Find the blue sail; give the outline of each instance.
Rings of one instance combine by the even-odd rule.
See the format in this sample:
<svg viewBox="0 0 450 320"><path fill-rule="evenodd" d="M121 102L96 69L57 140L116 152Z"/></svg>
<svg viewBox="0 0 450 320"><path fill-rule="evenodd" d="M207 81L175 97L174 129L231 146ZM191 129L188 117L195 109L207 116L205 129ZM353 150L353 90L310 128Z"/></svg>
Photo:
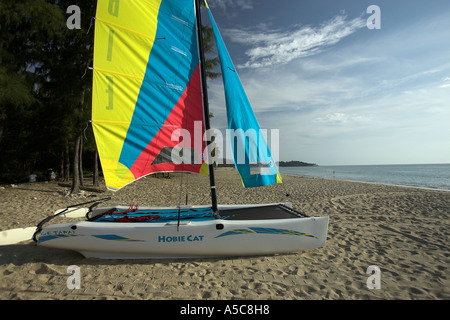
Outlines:
<svg viewBox="0 0 450 320"><path fill-rule="evenodd" d="M208 5L206 4L207 9L213 30L216 44L221 64L221 68L226 100L229 135L229 139L234 162L243 183L244 187L257 187L282 182L275 162L272 156L264 136L261 130L235 68L230 57Z"/></svg>

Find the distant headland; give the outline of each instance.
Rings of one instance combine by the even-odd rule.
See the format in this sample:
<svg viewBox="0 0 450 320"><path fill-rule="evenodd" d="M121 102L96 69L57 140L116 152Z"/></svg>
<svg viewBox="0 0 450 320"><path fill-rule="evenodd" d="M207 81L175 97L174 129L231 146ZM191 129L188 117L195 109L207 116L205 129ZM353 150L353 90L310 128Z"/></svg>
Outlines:
<svg viewBox="0 0 450 320"><path fill-rule="evenodd" d="M290 160L292 161L280 161L279 164L280 167L288 167L313 166L318 166L317 164L313 163L308 163L300 161Z"/></svg>
<svg viewBox="0 0 450 320"><path fill-rule="evenodd" d="M318 166L317 164L313 163L308 163L301 161L292 160L290 161L280 161L278 165L280 166L278 167L299 167L314 166ZM222 163L217 164L218 167L234 167L234 163L230 162L233 160L228 160L228 163L226 160L228 159L224 159ZM254 167L259 166L255 164L251 164L252 168L254 165Z"/></svg>

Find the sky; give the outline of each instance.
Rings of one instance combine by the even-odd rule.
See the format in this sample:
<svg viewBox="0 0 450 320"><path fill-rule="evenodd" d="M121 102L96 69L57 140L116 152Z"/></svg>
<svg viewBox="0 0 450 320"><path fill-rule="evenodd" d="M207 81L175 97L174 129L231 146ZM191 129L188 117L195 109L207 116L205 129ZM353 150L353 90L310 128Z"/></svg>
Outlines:
<svg viewBox="0 0 450 320"><path fill-rule="evenodd" d="M450 163L450 0L388 0L276 0L208 0L210 7L252 106L262 129L279 129L279 161L297 160L325 165L414 164L435 163ZM226 114L222 83L220 78L208 83L210 110L214 115L210 126L221 129L226 128ZM374 20L376 11L366 9L372 5L378 6L380 19ZM205 15L203 23L210 23Z"/></svg>

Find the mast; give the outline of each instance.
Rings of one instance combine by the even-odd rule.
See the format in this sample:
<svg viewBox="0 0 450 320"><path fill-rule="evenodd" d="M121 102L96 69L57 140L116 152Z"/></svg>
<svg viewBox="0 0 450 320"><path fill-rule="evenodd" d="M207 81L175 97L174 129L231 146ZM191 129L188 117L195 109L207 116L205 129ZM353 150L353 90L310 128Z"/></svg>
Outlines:
<svg viewBox="0 0 450 320"><path fill-rule="evenodd" d="M205 68L205 61L203 45L202 30L201 14L200 9L200 0L194 0L196 13L197 35L199 48L199 52L201 76L202 89L203 97L203 104L205 127L206 132L210 129L209 108ZM209 171L210 185L212 205L213 212L217 212L217 201L215 181L214 170L214 166L211 160L208 166ZM208 153L207 157L211 156Z"/></svg>

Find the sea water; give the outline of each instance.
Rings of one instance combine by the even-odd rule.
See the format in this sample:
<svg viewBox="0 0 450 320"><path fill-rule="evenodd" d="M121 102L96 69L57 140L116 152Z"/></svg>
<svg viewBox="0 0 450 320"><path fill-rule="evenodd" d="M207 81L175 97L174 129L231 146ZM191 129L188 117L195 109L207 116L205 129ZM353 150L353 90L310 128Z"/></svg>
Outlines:
<svg viewBox="0 0 450 320"><path fill-rule="evenodd" d="M363 182L391 185L412 187L450 191L450 164L412 164L410 165L359 165L337 166L292 167L280 167L280 173L285 174L341 180Z"/></svg>

